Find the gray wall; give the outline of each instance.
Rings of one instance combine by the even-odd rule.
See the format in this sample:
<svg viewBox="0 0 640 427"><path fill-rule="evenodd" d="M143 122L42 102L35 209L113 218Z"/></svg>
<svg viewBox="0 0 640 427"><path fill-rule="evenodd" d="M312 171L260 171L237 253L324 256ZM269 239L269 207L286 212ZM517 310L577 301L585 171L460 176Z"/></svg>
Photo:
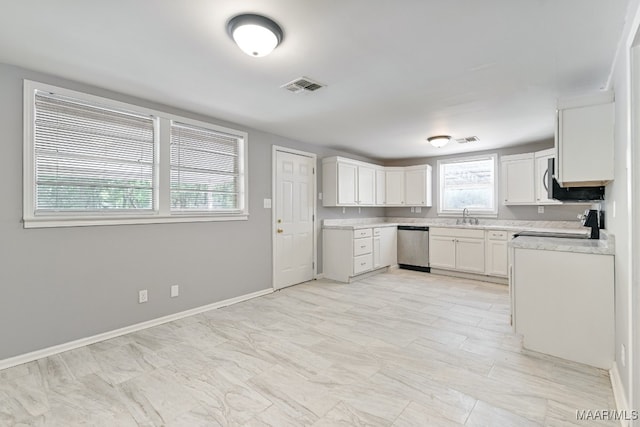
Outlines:
<svg viewBox="0 0 640 427"><path fill-rule="evenodd" d="M272 284L271 209L263 209L263 199L271 197L271 163L272 145L280 145L317 153L319 158L344 153L305 144L210 118L0 63L0 128L3 132L0 147L0 193L2 197L0 208L0 359L6 358L226 299L270 288ZM249 199L250 216L248 221L105 226L41 229L24 229L20 221L22 216L22 82L25 78L64 87L247 131L249 135ZM345 215L342 210L318 206L318 218L383 216L383 209L348 209ZM148 288L149 303L137 304L137 291ZM169 298L169 286L178 283L181 289L180 298Z"/></svg>
<svg viewBox="0 0 640 427"><path fill-rule="evenodd" d="M538 213L537 206L505 206L499 202L498 219L505 220L540 220L544 221L557 220L577 220L577 215L585 210L587 206L581 205L545 206L545 213ZM385 166L406 166L422 164L430 164L433 168L433 180L434 184L433 203L432 208L422 208L422 213L411 213L408 207L386 208L386 216L393 217L416 217L433 218L437 216L438 189L436 185L437 161L443 159L459 157L466 157L465 153L453 155L413 159L409 159L386 162ZM554 147L554 140L547 140L508 148L478 152L472 154L497 153L498 156L533 152ZM502 200L499 194L498 200Z"/></svg>

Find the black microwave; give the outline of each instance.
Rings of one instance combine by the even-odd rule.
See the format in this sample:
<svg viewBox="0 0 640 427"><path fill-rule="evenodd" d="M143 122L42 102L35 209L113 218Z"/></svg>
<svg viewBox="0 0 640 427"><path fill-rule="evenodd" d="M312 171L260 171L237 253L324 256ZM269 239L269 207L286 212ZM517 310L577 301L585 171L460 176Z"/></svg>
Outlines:
<svg viewBox="0 0 640 427"><path fill-rule="evenodd" d="M550 158L548 161L548 167L547 172L543 181L545 188L547 189L549 198L565 202L595 202L604 200L605 188L604 186L585 187L561 187L554 176L555 166L554 158Z"/></svg>

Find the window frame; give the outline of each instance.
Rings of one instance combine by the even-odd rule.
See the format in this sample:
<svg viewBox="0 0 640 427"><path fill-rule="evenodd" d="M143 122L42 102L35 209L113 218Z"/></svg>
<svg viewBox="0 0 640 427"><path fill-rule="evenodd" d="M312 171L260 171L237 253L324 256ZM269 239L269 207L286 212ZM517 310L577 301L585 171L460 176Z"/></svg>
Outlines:
<svg viewBox="0 0 640 427"><path fill-rule="evenodd" d="M468 214L476 217L495 218L498 216L499 178L498 161L498 157L497 153L489 153L489 154L458 157L454 157L445 159L437 160L437 187L438 191L437 206L437 212L438 216L458 217L462 216L463 209L443 209L443 200L444 190L442 182L442 166L448 164L482 160L492 160L494 172L493 175L493 205L492 209L482 210L477 210L469 209Z"/></svg>
<svg viewBox="0 0 640 427"><path fill-rule="evenodd" d="M248 133L222 126L111 99L25 79L23 91L23 228L33 228L160 223L222 221L248 220ZM96 106L128 111L153 117L155 121L155 142L154 205L152 211L136 212L50 212L36 214L35 209L36 190L35 185L35 91L45 91L76 99ZM179 122L231 135L239 139L239 209L232 211L196 211L182 212L172 211L170 205L170 131L172 122Z"/></svg>

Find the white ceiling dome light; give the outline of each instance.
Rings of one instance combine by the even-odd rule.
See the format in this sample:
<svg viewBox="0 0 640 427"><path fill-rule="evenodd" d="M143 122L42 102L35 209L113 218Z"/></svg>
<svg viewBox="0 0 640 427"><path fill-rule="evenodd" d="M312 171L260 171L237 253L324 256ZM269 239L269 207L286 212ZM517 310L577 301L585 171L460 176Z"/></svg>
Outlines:
<svg viewBox="0 0 640 427"><path fill-rule="evenodd" d="M448 135L438 135L436 136L428 137L427 140L431 145L437 148L440 148L448 144L452 137Z"/></svg>
<svg viewBox="0 0 640 427"><path fill-rule="evenodd" d="M256 57L266 56L278 46L283 41L283 32L280 26L272 20L264 16L253 14L242 14L234 17L227 23L227 32L240 48L244 52L251 56Z"/></svg>

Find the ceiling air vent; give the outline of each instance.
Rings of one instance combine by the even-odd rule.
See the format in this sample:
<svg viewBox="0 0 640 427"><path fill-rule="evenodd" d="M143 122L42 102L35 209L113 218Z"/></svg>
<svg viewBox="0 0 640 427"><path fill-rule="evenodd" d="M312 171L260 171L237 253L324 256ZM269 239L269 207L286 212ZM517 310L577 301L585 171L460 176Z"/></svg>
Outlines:
<svg viewBox="0 0 640 427"><path fill-rule="evenodd" d="M305 91L312 92L326 86L322 84L312 80L306 77L300 77L282 86L281 87L293 93L299 93Z"/></svg>
<svg viewBox="0 0 640 427"><path fill-rule="evenodd" d="M461 143L475 142L479 141L479 138L476 136L470 136L472 137L460 138L456 139L455 142L463 144Z"/></svg>

